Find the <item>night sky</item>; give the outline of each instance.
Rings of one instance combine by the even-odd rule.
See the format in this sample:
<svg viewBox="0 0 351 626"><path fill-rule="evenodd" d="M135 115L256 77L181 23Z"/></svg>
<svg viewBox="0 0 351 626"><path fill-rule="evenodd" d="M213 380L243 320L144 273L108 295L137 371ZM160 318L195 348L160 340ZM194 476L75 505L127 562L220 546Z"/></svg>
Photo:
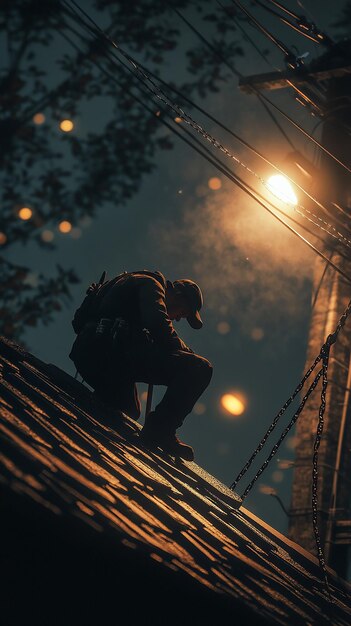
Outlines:
<svg viewBox="0 0 351 626"><path fill-rule="evenodd" d="M110 278L120 272L142 269L159 270L170 280L188 277L198 281L204 294L203 329L195 332L183 320L174 327L188 345L214 364L213 381L178 434L195 448L195 461L227 485L232 482L279 410L296 387L303 373L311 302L311 282L314 254L243 192L183 142L175 138L175 149L160 153L154 173L145 179L139 192L123 207L100 207L96 218L83 220L70 234L55 232L56 252L46 252L34 246L12 248L7 257L18 262L29 262L35 279L37 271L54 272L56 263L75 269L82 282L74 287L72 304L61 311L51 325L38 327L27 333L25 339L34 355L75 375L75 369L68 356L74 337L71 319L89 284L99 278L104 269ZM267 115L255 96L242 93L238 87L238 80L234 75L224 85L222 90L203 101L195 100L279 165L292 149ZM281 461L293 459L294 435L293 430L245 502L248 509L284 533L287 528L287 517L277 500L265 492L272 488L288 509L292 469L281 469ZM241 40L246 55L238 60L236 67L244 75L267 72L275 68L284 69L283 55L260 34L248 27L247 31L261 49L270 49L269 66L246 41ZM292 1L284 3L295 11L314 18L320 28L331 34L337 32L332 26L340 13L343 1L325 2L306 0L302 3ZM192 110L191 115L261 177L268 177L269 168L213 123ZM291 47L296 46L299 54L310 52L309 60L324 51L260 9L251 8L267 27ZM280 90L266 94L305 128L311 132L318 120L294 100L291 90ZM73 118L74 132L79 139L104 116L104 102L92 103L79 117ZM246 406L244 413L236 418L220 408L221 395L232 392L240 394ZM316 148L279 116L279 121L299 149L313 161L316 157ZM164 79L185 75L182 41L176 54L160 71ZM57 70L57 61L67 45L61 42L51 50L46 61L52 78ZM236 172L258 189L259 180L231 161ZM281 432L280 427L265 448L269 452ZM182 26L186 44L195 35ZM163 387L154 390L154 403L164 393ZM186 15L196 25L197 16L190 11ZM239 494L248 482L245 476L238 489ZM146 391L146 385L139 385L140 394ZM84 8L89 11L89 2L84 2ZM319 139L320 125L315 134Z"/></svg>

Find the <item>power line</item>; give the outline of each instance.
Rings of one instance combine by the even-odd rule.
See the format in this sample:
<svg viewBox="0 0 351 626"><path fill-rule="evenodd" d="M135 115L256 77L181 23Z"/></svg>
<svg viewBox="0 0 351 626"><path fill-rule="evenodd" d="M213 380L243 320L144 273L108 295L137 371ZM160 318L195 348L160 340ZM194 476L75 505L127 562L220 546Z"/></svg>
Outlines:
<svg viewBox="0 0 351 626"><path fill-rule="evenodd" d="M258 29L276 46L282 51L285 56L285 60L288 66L294 69L301 67L301 63L295 55L277 38L273 35L243 6L239 0L232 0L232 3L238 7L248 18L251 23Z"/></svg>
<svg viewBox="0 0 351 626"><path fill-rule="evenodd" d="M238 164L245 168L249 173L254 175L258 180L266 186L265 181L220 143L208 133L196 122L177 105L168 100L167 96L160 89L157 85L155 85L148 75L141 71L140 66L124 52L120 48L115 42L110 41L121 53L124 58L134 67L138 74L128 66L127 67L123 64L126 69L138 78L150 92L178 115L198 133L211 142L213 146L219 149ZM341 238L341 240L307 216L307 219L326 232L333 237L337 238L342 244L347 245L349 241L331 225L317 217L318 220L323 222L327 226L333 229ZM95 28L102 32L103 36L107 37L89 16L89 20L93 22ZM143 79L148 79L155 89L151 88ZM91 31L96 36L95 30L88 26L85 26ZM303 212L298 211L302 217L306 217ZM116 60L121 63L120 59L116 58ZM308 211L314 218L315 215ZM304 207L300 207L305 210Z"/></svg>
<svg viewBox="0 0 351 626"><path fill-rule="evenodd" d="M242 78L242 74L233 66L229 63L225 57L202 35L183 15L181 12L174 7L171 7L172 9L178 16L189 28L211 51L220 61L228 67L235 76Z"/></svg>
<svg viewBox="0 0 351 626"><path fill-rule="evenodd" d="M329 37L329 36L319 30L314 23L309 23L305 16L299 16L294 13L275 0L267 0L272 4L295 19L296 25L273 9L269 7L260 0L255 0L256 3L268 12L277 17L281 21L303 36L316 43L323 44L329 46L333 45L334 43Z"/></svg>
<svg viewBox="0 0 351 626"><path fill-rule="evenodd" d="M276 110L296 128L330 157L334 159L340 165L346 169L351 174L351 169L342 162L334 155L331 153L321 144L283 111L256 88L253 85L252 88L257 96L259 96L261 103L263 104L262 100ZM223 58L204 37L196 28L189 24L188 20L182 17L183 20L189 25L193 32L197 34L201 39L219 58ZM226 65L233 71L235 75L241 78L243 75L226 62ZM278 124L279 128L291 145L293 144ZM299 89L289 81L290 85L301 93ZM275 124L277 122L274 117ZM181 14L177 11L176 11L179 15ZM267 111L270 110L266 108Z"/></svg>
<svg viewBox="0 0 351 626"><path fill-rule="evenodd" d="M320 256L349 282L351 282L351 278L331 261L311 243L282 219L266 205L269 204L279 211L273 204L265 199L248 184L235 174L227 169L226 166L219 165L220 161L208 156L204 151L202 146L201 150L169 125L164 120L164 123L187 143L193 147L198 152L213 164L229 178L240 188L244 191L282 224L291 232L293 233L316 253ZM134 73L135 77L140 81L140 76ZM143 102L138 99L139 102L145 106ZM149 89L147 85L142 81L145 86ZM121 64L125 67L124 63ZM164 104L168 104L166 101Z"/></svg>

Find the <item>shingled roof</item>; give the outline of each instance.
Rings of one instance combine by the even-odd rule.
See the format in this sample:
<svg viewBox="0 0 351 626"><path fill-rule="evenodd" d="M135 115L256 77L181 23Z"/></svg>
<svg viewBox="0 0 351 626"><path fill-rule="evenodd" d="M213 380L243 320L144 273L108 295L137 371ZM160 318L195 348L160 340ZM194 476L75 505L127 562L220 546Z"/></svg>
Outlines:
<svg viewBox="0 0 351 626"><path fill-rule="evenodd" d="M207 625L227 620L230 624L349 625L351 621L351 597L349 585L329 571L333 603L328 602L317 560L249 512L234 493L194 463L179 462L161 453L153 453L139 445L137 436L140 426L129 418L98 403L88 388L52 364L45 363L3 337L0 341L0 425L1 441L0 464L2 547L2 568L6 579L1 585L2 625L79 625L115 623L160 625L177 624Z"/></svg>

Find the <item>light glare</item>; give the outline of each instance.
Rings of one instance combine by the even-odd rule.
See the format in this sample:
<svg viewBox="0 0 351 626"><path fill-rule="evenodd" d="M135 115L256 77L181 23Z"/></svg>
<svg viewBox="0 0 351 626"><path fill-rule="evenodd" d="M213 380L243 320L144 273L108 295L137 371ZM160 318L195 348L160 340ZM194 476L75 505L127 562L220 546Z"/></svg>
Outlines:
<svg viewBox="0 0 351 626"><path fill-rule="evenodd" d="M60 129L64 132L69 132L73 130L74 126L74 125L72 121L68 119L67 119L60 121Z"/></svg>
<svg viewBox="0 0 351 626"><path fill-rule="evenodd" d="M23 207L19 210L18 214L21 220L29 220L32 216L32 210L28 207Z"/></svg>
<svg viewBox="0 0 351 626"><path fill-rule="evenodd" d="M267 183L267 187L271 193L284 202L288 203L294 206L298 204L298 200L288 179L281 175L273 175L268 179Z"/></svg>
<svg viewBox="0 0 351 626"><path fill-rule="evenodd" d="M208 180L208 187L212 190L217 190L221 188L222 184L221 180L217 177L213 177Z"/></svg>
<svg viewBox="0 0 351 626"><path fill-rule="evenodd" d="M236 395L228 393L229 394L224 394L221 398L221 405L226 411L232 415L238 416L242 414L245 410L245 406L242 400L237 397Z"/></svg>
<svg viewBox="0 0 351 626"><path fill-rule="evenodd" d="M33 122L38 125L40 125L44 123L45 121L45 115L42 113L38 113L33 116Z"/></svg>
<svg viewBox="0 0 351 626"><path fill-rule="evenodd" d="M71 223L65 220L59 224L59 228L60 232L65 233L67 233L71 231L72 230L72 226Z"/></svg>

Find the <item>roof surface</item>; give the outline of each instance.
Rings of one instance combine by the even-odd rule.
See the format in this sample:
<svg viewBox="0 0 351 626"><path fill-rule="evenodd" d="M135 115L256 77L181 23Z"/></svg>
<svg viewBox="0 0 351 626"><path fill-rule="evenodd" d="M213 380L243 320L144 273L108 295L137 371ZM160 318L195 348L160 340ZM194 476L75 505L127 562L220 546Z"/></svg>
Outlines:
<svg viewBox="0 0 351 626"><path fill-rule="evenodd" d="M45 363L2 337L0 341L0 482L2 489L2 518L5 524L3 553L7 575L0 604L5 608L6 624L63 624L97 623L113 611L128 611L124 624L188 624L212 624L215 618L237 624L318 624L349 625L351 621L351 587L330 571L330 582L334 603L329 604L317 560L245 509L236 495L194 463L176 461L167 455L150 452L139 444L137 434L141 425L96 401L90 390L54 365Z"/></svg>

